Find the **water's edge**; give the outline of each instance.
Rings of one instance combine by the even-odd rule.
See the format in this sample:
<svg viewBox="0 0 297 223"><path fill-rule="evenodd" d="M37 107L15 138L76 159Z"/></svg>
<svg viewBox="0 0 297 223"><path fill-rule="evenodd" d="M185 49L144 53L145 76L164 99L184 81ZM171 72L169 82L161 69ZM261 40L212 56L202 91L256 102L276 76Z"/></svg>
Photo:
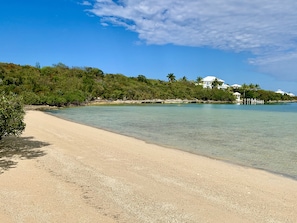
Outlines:
<svg viewBox="0 0 297 223"><path fill-rule="evenodd" d="M69 121L89 126L99 129L117 134L123 135L140 140L147 142L145 143L153 144L172 149L174 149L201 156L209 158L215 160L217 160L231 164L236 165L247 168L251 168L260 170L272 173L273 174L283 177L289 178L297 181L297 177L293 175L287 174L283 172L280 172L272 170L267 168L244 164L244 163L233 161L235 160L229 160L223 157L218 157L205 154L198 151L192 151L181 149L181 147L172 146L168 145L158 142L152 141L154 140L145 139L142 137L138 137L132 134L132 135L126 132L121 132L102 127L103 126L98 126L94 124L88 124L82 121L75 120L71 118L64 116L59 115L59 111L58 113L56 113L51 110L49 111L44 111L48 114Z"/></svg>

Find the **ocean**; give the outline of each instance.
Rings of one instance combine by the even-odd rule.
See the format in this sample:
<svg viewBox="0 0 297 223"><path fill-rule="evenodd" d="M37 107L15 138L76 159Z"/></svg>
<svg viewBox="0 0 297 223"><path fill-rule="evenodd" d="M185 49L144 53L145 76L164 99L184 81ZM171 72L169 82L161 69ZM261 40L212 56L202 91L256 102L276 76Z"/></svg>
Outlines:
<svg viewBox="0 0 297 223"><path fill-rule="evenodd" d="M240 165L264 170L292 178L297 180L297 103L288 103L284 104L262 105L209 104L153 104L131 105L111 105L89 106L69 108L47 111L51 114L61 118L121 134L141 139L147 142L185 151Z"/></svg>

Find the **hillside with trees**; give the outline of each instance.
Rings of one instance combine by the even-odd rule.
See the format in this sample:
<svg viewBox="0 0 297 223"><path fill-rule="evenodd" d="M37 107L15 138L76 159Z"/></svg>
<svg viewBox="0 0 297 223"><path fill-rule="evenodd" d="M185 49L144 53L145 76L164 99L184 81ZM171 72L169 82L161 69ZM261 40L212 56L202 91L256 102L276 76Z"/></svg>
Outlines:
<svg viewBox="0 0 297 223"><path fill-rule="evenodd" d="M233 95L234 89L223 90L215 88L213 89L205 89L196 82L202 79L198 77L196 81L188 80L185 76L177 81L173 73L168 74L164 74L164 78L168 77L168 81L149 79L142 75L135 77L130 77L120 74L108 74L97 68L89 67L69 67L62 63L55 64L51 66L41 67L37 64L36 66L20 65L9 63L0 63L0 92L10 93L11 92L22 97L26 105L53 105L57 106L80 105L89 102L98 98L109 100L134 100L157 99L184 99L209 101L207 100L228 102L232 103L235 99ZM291 96L278 94L273 92L260 89L258 85L244 85L241 89L235 90L248 97L255 98L267 101L288 100L292 100Z"/></svg>

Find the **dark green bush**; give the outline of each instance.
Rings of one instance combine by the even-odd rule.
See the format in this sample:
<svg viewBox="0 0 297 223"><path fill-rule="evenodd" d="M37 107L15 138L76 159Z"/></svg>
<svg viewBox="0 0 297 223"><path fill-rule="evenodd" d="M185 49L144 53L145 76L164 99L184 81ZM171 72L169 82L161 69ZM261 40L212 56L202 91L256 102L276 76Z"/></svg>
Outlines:
<svg viewBox="0 0 297 223"><path fill-rule="evenodd" d="M22 98L12 93L6 94L2 91L0 94L0 139L5 136L12 135L16 135L16 136L20 135L25 128L25 123L23 122L25 113L23 106L23 103Z"/></svg>

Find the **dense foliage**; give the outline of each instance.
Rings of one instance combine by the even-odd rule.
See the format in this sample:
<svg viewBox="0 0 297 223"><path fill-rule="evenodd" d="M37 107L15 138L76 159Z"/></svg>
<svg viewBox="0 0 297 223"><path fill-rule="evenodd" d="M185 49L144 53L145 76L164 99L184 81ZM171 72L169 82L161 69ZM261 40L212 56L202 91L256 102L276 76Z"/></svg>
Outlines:
<svg viewBox="0 0 297 223"><path fill-rule="evenodd" d="M14 135L20 135L25 128L25 124L23 121L25 112L24 112L22 99L18 96L14 94L10 93L11 94L6 94L2 91L0 94L0 140L1 140L3 136Z"/></svg>
<svg viewBox="0 0 297 223"><path fill-rule="evenodd" d="M143 75L139 75L136 77L128 77L121 74L104 74L103 71L97 68L85 67L69 67L61 63L50 66L40 68L39 65L35 67L26 65L22 66L14 64L0 63L0 91L8 92L12 92L23 97L25 104L40 105L50 105L63 106L71 104L75 104L79 105L97 98L112 100L120 99L127 100L160 99L193 99L204 100L225 101L230 102L234 101L233 90L204 89L194 81L189 81L185 76L177 81L173 73L167 75L168 81L148 79ZM264 100L285 100L281 95L262 90L255 91L247 88L244 93Z"/></svg>
<svg viewBox="0 0 297 223"><path fill-rule="evenodd" d="M241 92L242 97L247 98L253 98L263 100L266 102L270 101L274 102L275 101L283 101L296 100L297 98L297 97L292 97L286 94L282 95L282 94L260 89L259 85L255 84L257 85L250 84L250 85L243 84L241 88L237 90L240 94Z"/></svg>

